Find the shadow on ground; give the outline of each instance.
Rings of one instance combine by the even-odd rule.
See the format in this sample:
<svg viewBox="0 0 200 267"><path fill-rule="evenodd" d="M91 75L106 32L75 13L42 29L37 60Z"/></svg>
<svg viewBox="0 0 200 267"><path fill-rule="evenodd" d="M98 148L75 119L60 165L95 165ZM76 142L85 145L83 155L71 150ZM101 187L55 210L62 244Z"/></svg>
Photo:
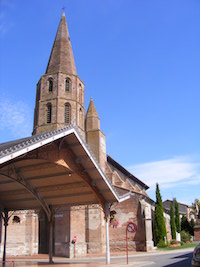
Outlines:
<svg viewBox="0 0 200 267"><path fill-rule="evenodd" d="M99 263L80 263L82 262L74 263L66 263L68 262L62 263L58 263L50 264L46 262L36 262L38 263L32 262L22 262L18 261L13 265L6 265L6 267L23 267L27 266L32 267L42 266L51 267L60 267L64 266L75 267L93 267L104 266L106 265L102 265Z"/></svg>
<svg viewBox="0 0 200 267"><path fill-rule="evenodd" d="M77 266L79 265L84 266L83 263L68 263L64 262L66 263L60 262L62 263L57 263L57 262L50 265L49 263L45 262L40 262L34 263L36 262L32 263L34 262L22 262L18 261L17 263L16 261L14 266L17 267L21 267L28 266L32 267L41 266L53 266L51 267L57 266L59 265L60 267L70 265L70 266L74 265Z"/></svg>
<svg viewBox="0 0 200 267"><path fill-rule="evenodd" d="M165 267L189 267L191 266L192 254L194 253L190 252L192 253L185 254L171 258L174 259L179 259L183 258L183 260L178 262L162 266Z"/></svg>

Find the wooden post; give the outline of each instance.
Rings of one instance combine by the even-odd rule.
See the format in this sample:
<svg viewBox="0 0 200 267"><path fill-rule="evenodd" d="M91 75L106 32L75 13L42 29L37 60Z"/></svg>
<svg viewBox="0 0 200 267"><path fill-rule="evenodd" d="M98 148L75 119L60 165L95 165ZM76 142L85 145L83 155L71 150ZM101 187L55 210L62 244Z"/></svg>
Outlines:
<svg viewBox="0 0 200 267"><path fill-rule="evenodd" d="M49 263L52 264L53 264L53 220L54 216L52 207L50 205L51 213L51 218L49 222Z"/></svg>

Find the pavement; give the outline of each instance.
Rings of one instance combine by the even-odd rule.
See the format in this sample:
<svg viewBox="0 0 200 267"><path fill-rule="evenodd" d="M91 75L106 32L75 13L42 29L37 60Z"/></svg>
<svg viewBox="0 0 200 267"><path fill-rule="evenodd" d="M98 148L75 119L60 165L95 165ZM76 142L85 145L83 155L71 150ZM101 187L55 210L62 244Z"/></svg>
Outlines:
<svg viewBox="0 0 200 267"><path fill-rule="evenodd" d="M54 261L53 267L63 267L61 266L70 267L109 267L105 263L105 255L93 255L88 257L72 259L61 257L53 257L53 263ZM44 254L37 254L39 255L28 256L24 256L8 257L6 263L6 267L22 267L26 266L33 267L40 266L42 265L46 267L52 267L52 264L48 264L48 255ZM137 252L129 254L129 262L128 267L141 267L150 266L152 263L144 259L150 255L159 255L169 253L185 252L189 252L193 251L193 247L188 249L183 249L171 251L161 251L155 250L151 252ZM126 261L126 255L121 253L116 254L111 254L111 262L110 267L123 267L127 266ZM143 261L138 261L134 263L134 258L139 256L143 256ZM118 263L112 263L113 261Z"/></svg>

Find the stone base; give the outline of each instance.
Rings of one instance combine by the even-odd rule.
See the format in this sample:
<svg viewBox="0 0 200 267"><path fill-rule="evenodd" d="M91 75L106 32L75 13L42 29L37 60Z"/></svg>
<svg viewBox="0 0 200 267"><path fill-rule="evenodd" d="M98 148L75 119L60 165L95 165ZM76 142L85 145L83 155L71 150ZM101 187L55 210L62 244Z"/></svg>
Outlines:
<svg viewBox="0 0 200 267"><path fill-rule="evenodd" d="M149 252L153 250L154 249L154 245L153 241L146 241L146 251Z"/></svg>
<svg viewBox="0 0 200 267"><path fill-rule="evenodd" d="M38 254L38 244L36 243L32 243L32 247L30 250L30 244L25 242L18 242L12 241L14 242L7 242L6 251L6 255L11 256L29 256L33 255ZM3 244L2 242L0 249L0 253L4 252L3 251Z"/></svg>
<svg viewBox="0 0 200 267"><path fill-rule="evenodd" d="M110 241L110 251L113 252L125 252L126 250L126 241L116 241L114 242ZM139 241L130 241L129 239L128 244L129 251L146 251L145 244L145 242Z"/></svg>
<svg viewBox="0 0 200 267"><path fill-rule="evenodd" d="M74 244L70 244L70 250L69 248L70 253L69 254L69 258L76 258L83 257L87 255L87 244L85 243L79 243L75 244L75 256L74 253Z"/></svg>
<svg viewBox="0 0 200 267"><path fill-rule="evenodd" d="M94 254L92 253L96 254L103 253L105 250L106 252L106 245L105 247L104 245L105 249L103 247L102 249L102 244L99 242L88 242L87 247L87 253L90 254Z"/></svg>

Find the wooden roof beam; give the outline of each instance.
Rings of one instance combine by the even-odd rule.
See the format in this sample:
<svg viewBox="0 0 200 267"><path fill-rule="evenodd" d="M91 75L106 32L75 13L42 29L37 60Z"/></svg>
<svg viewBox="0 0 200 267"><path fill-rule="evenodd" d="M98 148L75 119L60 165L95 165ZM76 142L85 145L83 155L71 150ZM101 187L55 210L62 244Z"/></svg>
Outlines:
<svg viewBox="0 0 200 267"><path fill-rule="evenodd" d="M16 168L14 164L10 164L12 165L8 165L7 171L7 175L3 174L5 176L11 179L20 184L36 198L39 203L40 203L44 210L48 218L48 220L51 220L51 211L49 207L45 201L39 193L36 188L35 189L29 181L28 183L28 181L24 175L19 168Z"/></svg>

